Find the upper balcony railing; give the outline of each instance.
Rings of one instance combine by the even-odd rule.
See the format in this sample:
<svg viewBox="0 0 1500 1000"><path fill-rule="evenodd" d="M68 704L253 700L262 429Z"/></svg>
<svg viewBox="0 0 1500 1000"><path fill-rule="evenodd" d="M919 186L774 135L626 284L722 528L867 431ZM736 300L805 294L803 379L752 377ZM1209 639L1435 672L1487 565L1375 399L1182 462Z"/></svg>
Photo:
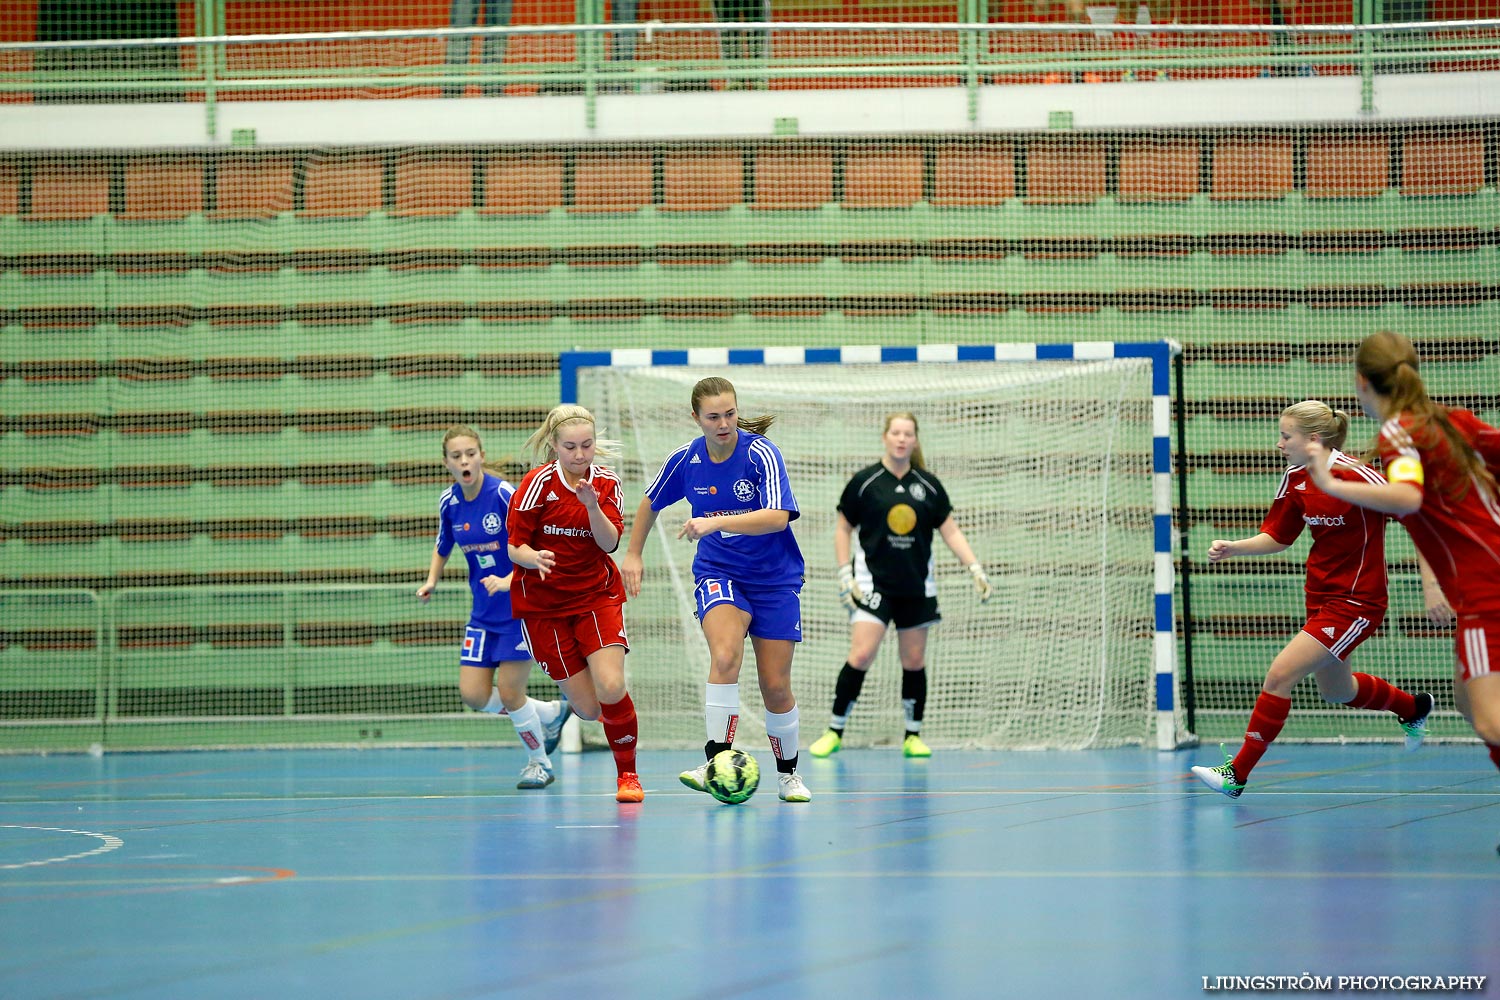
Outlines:
<svg viewBox="0 0 1500 1000"><path fill-rule="evenodd" d="M966 88L971 120L980 88L1024 84L1139 82L1273 76L1356 76L1362 83L1361 111L1369 111L1377 75L1500 69L1500 19L1387 23L1219 24L1152 23L1149 5L1139 4L1140 22L1126 20L1126 4L1088 7L1089 21L990 22L974 0L947 9L922 8L932 21L606 21L601 0L582 0L577 23L194 35L188 37L0 42L0 103L190 102L203 104L207 137L218 139L214 111L219 102L335 98L575 97L585 101L590 122L602 97L680 92L922 87ZM202 3L196 25L214 27L223 14L221 3ZM1361 23L1383 15L1379 0L1369 0L1352 12Z"/></svg>

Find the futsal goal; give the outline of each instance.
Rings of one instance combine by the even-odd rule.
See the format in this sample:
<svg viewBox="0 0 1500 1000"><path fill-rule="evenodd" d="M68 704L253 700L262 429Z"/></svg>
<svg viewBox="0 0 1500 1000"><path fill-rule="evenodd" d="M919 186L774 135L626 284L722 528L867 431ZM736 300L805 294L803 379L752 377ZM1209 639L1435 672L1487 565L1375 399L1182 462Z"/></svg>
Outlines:
<svg viewBox="0 0 1500 1000"><path fill-rule="evenodd" d="M996 587L988 604L977 603L969 575L937 537L933 540L942 620L930 638L924 738L938 747L1081 748L1137 744L1173 749L1185 738L1178 709L1171 527L1170 363L1176 344L1161 342L954 346L650 350L563 353L560 360L562 398L593 410L602 436L623 441L617 465L629 485L648 481L671 451L700 433L691 415L690 390L699 378L719 374L734 383L741 415L775 414L768 435L783 453L802 516L791 525L808 564L802 596L803 638L793 664L793 685L809 740L826 723L835 680L848 651L848 620L837 594L833 541L837 499L853 472L879 459L885 414L908 410L917 417L926 464L949 490L957 520ZM626 607L632 648L626 664L644 732L658 746L695 746L703 740L702 704L708 657L693 611L692 545L675 537L688 509L684 503L664 511L646 549L643 592ZM850 746L894 743L901 737L900 674L893 641L887 641L869 674L845 737ZM753 658L748 648L741 683L743 737L749 746L763 731ZM628 520L641 495L632 487L624 499Z"/></svg>

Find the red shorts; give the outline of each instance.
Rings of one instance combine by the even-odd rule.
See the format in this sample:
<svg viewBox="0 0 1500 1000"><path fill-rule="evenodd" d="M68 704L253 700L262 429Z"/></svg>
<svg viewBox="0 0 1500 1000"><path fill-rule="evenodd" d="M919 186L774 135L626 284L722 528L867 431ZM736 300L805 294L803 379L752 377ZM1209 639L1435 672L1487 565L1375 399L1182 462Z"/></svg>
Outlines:
<svg viewBox="0 0 1500 1000"><path fill-rule="evenodd" d="M522 620L523 631L533 658L552 679L559 681L586 669L588 656L607 646L618 645L629 649L623 618L623 605L618 604L579 614L548 618L528 617Z"/></svg>
<svg viewBox="0 0 1500 1000"><path fill-rule="evenodd" d="M1322 644L1338 659L1345 660L1367 638L1373 635L1383 621L1385 610L1344 600L1334 600L1310 612L1308 620L1302 630Z"/></svg>
<svg viewBox="0 0 1500 1000"><path fill-rule="evenodd" d="M1459 667L1459 677L1466 682L1474 678L1491 674L1500 669L1500 622L1493 618L1473 616L1458 620L1456 634L1456 654Z"/></svg>

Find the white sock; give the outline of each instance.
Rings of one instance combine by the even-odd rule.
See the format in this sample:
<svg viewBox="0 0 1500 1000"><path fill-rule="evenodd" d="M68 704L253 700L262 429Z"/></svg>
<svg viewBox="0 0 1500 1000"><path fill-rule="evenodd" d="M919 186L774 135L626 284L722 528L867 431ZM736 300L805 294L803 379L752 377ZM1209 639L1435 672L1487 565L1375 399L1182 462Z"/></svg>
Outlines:
<svg viewBox="0 0 1500 1000"><path fill-rule="evenodd" d="M528 704L533 707L540 722L545 726L554 722L561 709L561 701L542 701L528 698Z"/></svg>
<svg viewBox="0 0 1500 1000"><path fill-rule="evenodd" d="M737 727L740 705L738 684L721 684L707 683L705 687L705 719L707 739L712 742L733 744L734 731Z"/></svg>
<svg viewBox="0 0 1500 1000"><path fill-rule="evenodd" d="M766 710L765 715L765 723L767 734L774 756L779 760L787 760L795 762L798 754L800 725L798 707L794 705L788 712L779 714Z"/></svg>
<svg viewBox="0 0 1500 1000"><path fill-rule="evenodd" d="M523 745L527 750L530 758L551 765L544 748L542 726L535 707L536 702L530 698L520 710L510 713L511 720Z"/></svg>
<svg viewBox="0 0 1500 1000"><path fill-rule="evenodd" d="M489 699L485 705L479 711L484 713L500 715L507 714L497 690L491 687Z"/></svg>

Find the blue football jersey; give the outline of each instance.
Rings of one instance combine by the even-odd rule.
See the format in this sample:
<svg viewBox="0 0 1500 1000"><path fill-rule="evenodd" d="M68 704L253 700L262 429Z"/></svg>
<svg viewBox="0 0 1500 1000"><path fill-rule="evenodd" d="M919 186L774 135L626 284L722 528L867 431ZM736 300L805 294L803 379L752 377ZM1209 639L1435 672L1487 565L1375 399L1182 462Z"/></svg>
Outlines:
<svg viewBox="0 0 1500 1000"><path fill-rule="evenodd" d="M447 557L456 545L463 552L468 564L468 581L472 594L471 626L494 629L512 619L511 594L506 590L490 596L480 581L490 575L504 577L512 572L513 566L508 557L507 510L515 487L487 471L474 501L465 501L461 486L456 483L442 493L439 505L439 527L436 543L438 553Z"/></svg>
<svg viewBox="0 0 1500 1000"><path fill-rule="evenodd" d="M710 461L705 438L699 437L672 452L646 493L653 510L658 512L686 498L696 518L748 513L764 509L789 511L790 517L786 529L761 536L716 532L698 540L693 567L694 577L726 577L753 586L801 586L806 566L789 523L800 516L781 453L767 437L741 430L732 456L721 464Z"/></svg>

